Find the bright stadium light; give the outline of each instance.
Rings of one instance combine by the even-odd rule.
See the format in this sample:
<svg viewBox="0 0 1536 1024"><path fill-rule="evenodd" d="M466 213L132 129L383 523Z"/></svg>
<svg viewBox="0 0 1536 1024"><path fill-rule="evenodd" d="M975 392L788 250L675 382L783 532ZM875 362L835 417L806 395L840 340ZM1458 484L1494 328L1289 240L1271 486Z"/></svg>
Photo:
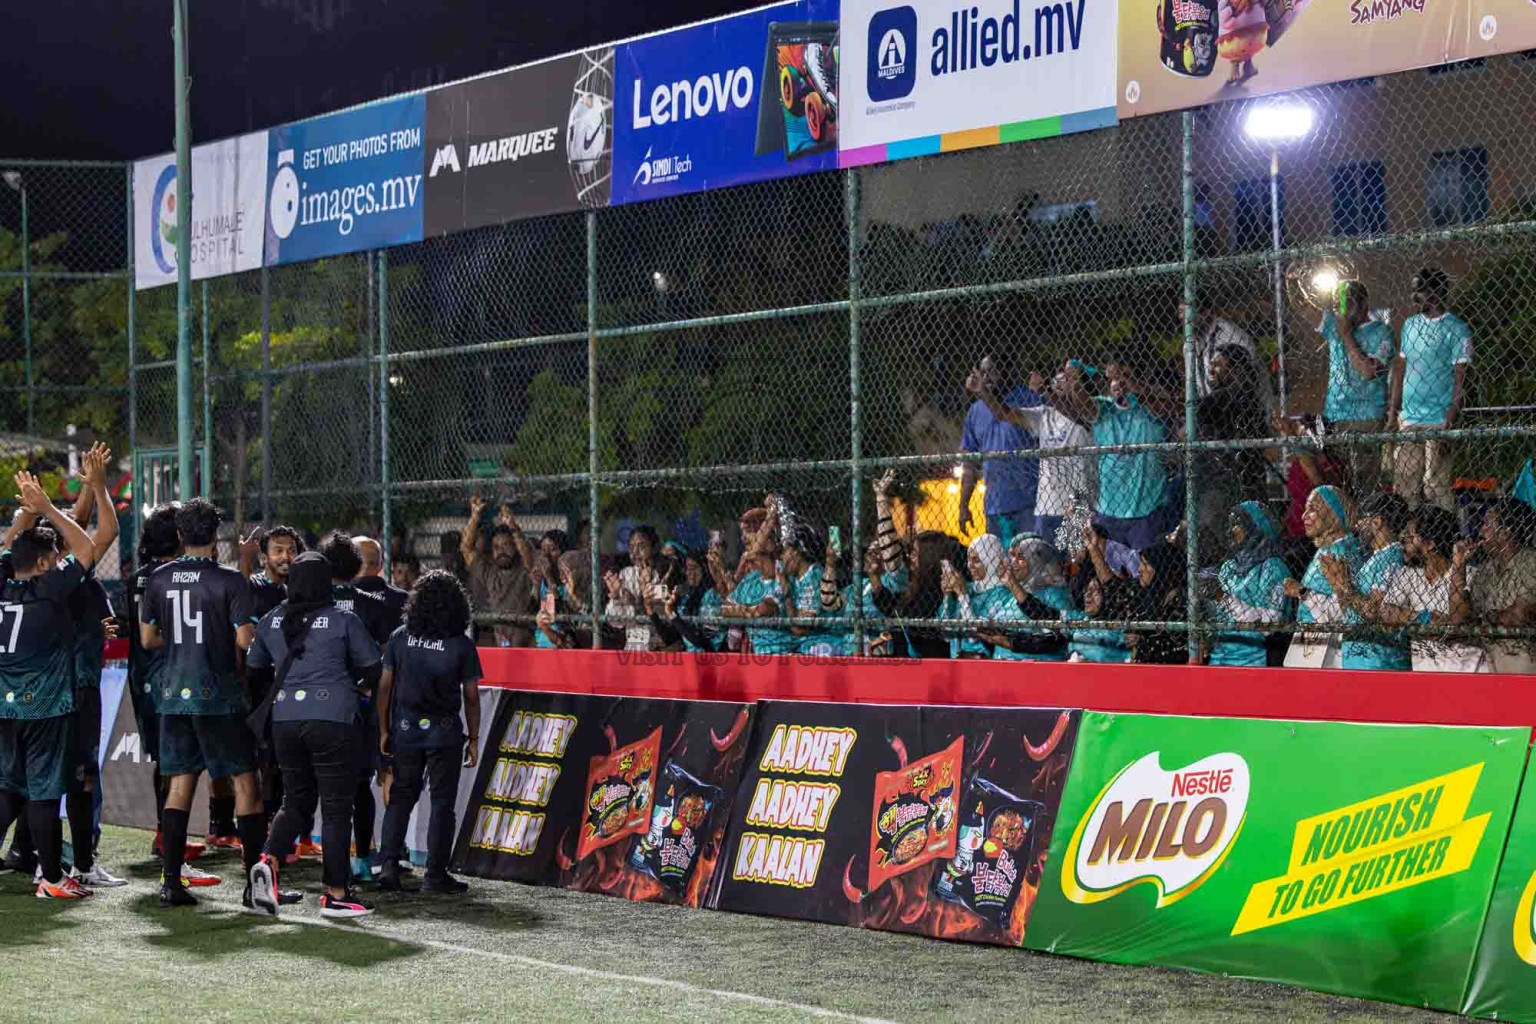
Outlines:
<svg viewBox="0 0 1536 1024"><path fill-rule="evenodd" d="M1313 274L1311 282L1314 293L1321 297L1330 297L1334 295L1340 280L1339 272L1331 267L1324 267L1319 269Z"/></svg>
<svg viewBox="0 0 1536 1024"><path fill-rule="evenodd" d="M1311 132L1314 122L1313 110L1303 103L1279 102L1256 105L1247 113L1243 130L1251 138L1257 141L1273 144L1302 138Z"/></svg>
<svg viewBox="0 0 1536 1024"><path fill-rule="evenodd" d="M652 280L653 286L658 293L665 293L669 288L669 281L665 274L659 270L652 272Z"/></svg>

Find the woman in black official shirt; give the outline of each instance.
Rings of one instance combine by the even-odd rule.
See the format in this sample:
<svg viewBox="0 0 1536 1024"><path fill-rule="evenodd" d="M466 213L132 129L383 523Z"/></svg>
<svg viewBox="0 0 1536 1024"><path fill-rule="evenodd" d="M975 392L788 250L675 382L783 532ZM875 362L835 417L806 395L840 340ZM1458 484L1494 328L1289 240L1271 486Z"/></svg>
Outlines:
<svg viewBox="0 0 1536 1024"><path fill-rule="evenodd" d="M476 646L465 634L471 620L471 606L464 586L450 573L435 570L419 578L404 607L405 625L395 631L386 644L378 704L381 752L394 757L394 781L384 823L380 887L399 890L399 867L409 817L421 793L423 774L429 782L431 815L428 836L428 856L423 889L437 893L460 894L469 886L447 874L455 836L455 807L461 767L474 767L477 761L480 714L478 684L482 674ZM467 739L460 720L461 699L468 732Z"/></svg>
<svg viewBox="0 0 1536 1024"><path fill-rule="evenodd" d="M270 698L252 718L257 719L270 707L274 751L283 775L284 802L271 827L264 854L250 871L250 897L255 908L276 916L281 899L277 889L278 865L283 854L290 851L304 821L311 820L318 800L321 805L324 855L321 916L341 918L361 917L373 909L350 890L349 845L356 780L368 753L358 735L360 708L357 680L369 687L380 674L380 651L359 617L334 605L330 562L316 551L296 557L289 572L286 600L262 618L246 661L248 669L277 671Z"/></svg>

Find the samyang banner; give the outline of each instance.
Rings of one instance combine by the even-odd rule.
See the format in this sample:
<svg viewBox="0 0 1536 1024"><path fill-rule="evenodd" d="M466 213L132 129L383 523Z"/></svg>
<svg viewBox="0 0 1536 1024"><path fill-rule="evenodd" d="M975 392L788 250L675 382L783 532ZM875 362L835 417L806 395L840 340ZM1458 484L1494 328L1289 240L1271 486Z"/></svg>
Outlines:
<svg viewBox="0 0 1536 1024"><path fill-rule="evenodd" d="M177 168L174 153L135 162L133 178L135 288L139 290L176 283L180 256L187 254L193 281L260 268L267 188L268 133L263 131L194 147L191 153L192 203L189 245L179 240L176 201Z"/></svg>
<svg viewBox="0 0 1536 1024"><path fill-rule="evenodd" d="M1531 734L1529 728L1403 726L1086 713L1049 860L1025 943L1031 948L1120 963L1153 963L1297 985L1337 993L1455 1010L1461 1003L1509 824Z"/></svg>
<svg viewBox="0 0 1536 1024"><path fill-rule="evenodd" d="M1116 124L1114 61L1117 13L1114 0L915 0L903 6L886 0L843 0L845 104L840 137L842 167L1052 136Z"/></svg>
<svg viewBox="0 0 1536 1024"><path fill-rule="evenodd" d="M731 817L731 829L711 905L728 910L1015 946L1022 942L1048 850L1077 732L1077 711L1026 709L852 705L770 701L759 704L759 719Z"/></svg>
<svg viewBox="0 0 1536 1024"><path fill-rule="evenodd" d="M1492 897L1466 999L1460 1009L1463 1014L1512 1021L1536 1022L1536 777L1528 771L1515 813Z"/></svg>
<svg viewBox="0 0 1536 1024"><path fill-rule="evenodd" d="M1282 92L1315 85L1536 48L1536 20L1530 0L1316 0L1119 0L1119 114L1122 118Z"/></svg>
<svg viewBox="0 0 1536 1024"><path fill-rule="evenodd" d="M550 884L647 901L699 906L715 871L751 731L753 705L508 691L498 708L480 769L467 805L454 860L463 871L478 876Z"/></svg>
<svg viewBox="0 0 1536 1024"><path fill-rule="evenodd" d="M418 241L422 238L424 97L417 94L270 130L267 165L268 197L264 252L267 266Z"/></svg>
<svg viewBox="0 0 1536 1024"><path fill-rule="evenodd" d="M426 93L426 166L424 232L428 237L531 217L608 205L611 186L613 123L613 47L573 54L435 89Z"/></svg>
<svg viewBox="0 0 1536 1024"><path fill-rule="evenodd" d="M837 142L840 132L838 3L834 0L793 0L635 40L615 46L615 130L613 164L613 203L628 203L837 167Z"/></svg>

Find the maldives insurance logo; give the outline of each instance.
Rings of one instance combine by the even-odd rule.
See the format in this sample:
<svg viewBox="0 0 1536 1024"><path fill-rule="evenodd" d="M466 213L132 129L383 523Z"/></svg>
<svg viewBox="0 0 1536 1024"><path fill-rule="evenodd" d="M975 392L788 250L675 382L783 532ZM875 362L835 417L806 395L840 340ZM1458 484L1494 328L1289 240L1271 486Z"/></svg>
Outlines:
<svg viewBox="0 0 1536 1024"><path fill-rule="evenodd" d="M868 28L868 63L866 88L870 101L877 102L899 99L912 93L916 79L916 60L917 14L912 6L902 6L877 12L871 17Z"/></svg>
<svg viewBox="0 0 1536 1024"><path fill-rule="evenodd" d="M1160 751L1154 751L1124 767L1100 792L1078 824L1070 842L1061 878L1064 896L1076 903L1087 904L1103 901L1141 882L1156 886L1158 909L1183 899L1210 878L1231 851L1245 820L1250 788L1248 763L1236 753L1226 752L1211 755L1171 772L1160 767Z"/></svg>

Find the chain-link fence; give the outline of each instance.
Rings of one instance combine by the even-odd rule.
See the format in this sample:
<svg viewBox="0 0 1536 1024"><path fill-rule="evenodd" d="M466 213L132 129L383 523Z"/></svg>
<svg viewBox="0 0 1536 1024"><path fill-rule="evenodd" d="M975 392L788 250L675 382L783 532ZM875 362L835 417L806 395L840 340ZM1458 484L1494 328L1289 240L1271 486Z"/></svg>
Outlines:
<svg viewBox="0 0 1536 1024"><path fill-rule="evenodd" d="M1272 101L1243 101L1126 121L1116 128L529 221L193 285L203 484L236 519L378 530L397 563L455 567L469 578L488 641L846 654L1290 664L1524 669L1536 578L1536 487L1528 470L1536 421L1531 356L1536 267L1536 139L1508 114L1536 100L1536 62L1519 55L1310 89L1286 98L1312 111L1311 133L1273 148L1249 135L1248 119ZM80 420L139 452L175 447L175 290L131 291L122 168L17 166L33 190L31 267L20 269L15 190L0 190L0 387L14 397L6 429L49 437ZM492 506L464 544L472 496ZM503 504L533 547L494 523Z"/></svg>

